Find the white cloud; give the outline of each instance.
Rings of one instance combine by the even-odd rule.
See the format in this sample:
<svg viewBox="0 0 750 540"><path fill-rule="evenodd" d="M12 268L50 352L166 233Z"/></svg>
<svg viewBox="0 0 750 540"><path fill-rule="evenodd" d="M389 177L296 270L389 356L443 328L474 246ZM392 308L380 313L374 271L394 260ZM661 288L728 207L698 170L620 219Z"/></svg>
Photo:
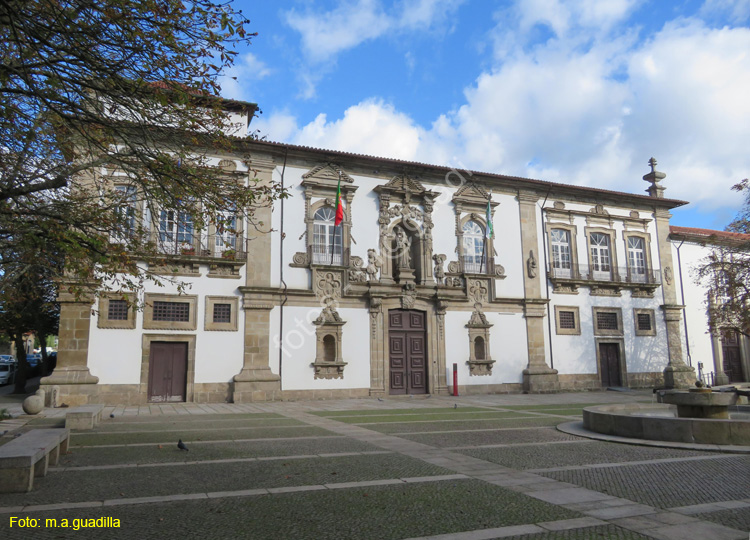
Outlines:
<svg viewBox="0 0 750 540"><path fill-rule="evenodd" d="M250 81L259 81L271 75L274 72L268 66L255 55L251 53L247 53L238 57L232 67L226 71L225 75L220 80L221 90L221 94L224 98L243 100L252 100L252 90L250 87Z"/></svg>
<svg viewBox="0 0 750 540"><path fill-rule="evenodd" d="M519 21L520 31L525 32L537 24L543 24L549 26L558 37L568 37L573 31L578 32L582 28L593 29L600 33L608 31L616 24L627 18L642 0L544 0L520 0L516 5Z"/></svg>
<svg viewBox="0 0 750 540"><path fill-rule="evenodd" d="M293 10L286 12L285 17L288 24L301 35L303 52L312 61L321 62L327 61L342 51L356 46L368 40L380 36L392 25L392 21L383 11L377 0L358 0L343 3L333 10L325 13L315 13L308 11L303 14Z"/></svg>
<svg viewBox="0 0 750 540"><path fill-rule="evenodd" d="M750 0L706 0L701 8L701 13L705 16L728 15L733 23L742 23L750 19Z"/></svg>
<svg viewBox="0 0 750 540"><path fill-rule="evenodd" d="M348 151L640 193L648 186L640 179L648 171L647 160L654 155L659 161L659 169L666 172L667 197L696 201L701 209L736 207L740 203L729 187L750 174L750 101L747 97L750 86L750 28L710 28L697 19L684 18L666 26L646 39L620 31L615 37L600 35L601 26L618 22L634 8L635 2L614 2L606 12L598 9L592 1L528 0L523 6L556 6L565 10L545 15L563 36L569 31L571 38L557 37L526 52L516 47L465 90L465 103L456 110L443 113L429 126L419 126L413 119L376 97L351 106L339 120L320 115L311 123L298 127L291 118L272 119L268 126L280 125L289 142ZM581 28L582 22L592 26L591 33L573 32L570 28ZM578 47L581 40L590 38L589 47Z"/></svg>

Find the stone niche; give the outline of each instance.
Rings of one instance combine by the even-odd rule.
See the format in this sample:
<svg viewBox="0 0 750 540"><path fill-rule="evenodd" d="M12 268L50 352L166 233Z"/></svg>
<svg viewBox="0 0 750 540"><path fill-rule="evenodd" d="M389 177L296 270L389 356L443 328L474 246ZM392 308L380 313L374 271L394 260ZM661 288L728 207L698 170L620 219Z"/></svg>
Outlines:
<svg viewBox="0 0 750 540"><path fill-rule="evenodd" d="M343 379L344 368L347 364L342 357L342 346L343 326L346 324L335 309L328 307L323 309L321 314L313 323L316 327L316 360L311 364L314 369L314 379Z"/></svg>
<svg viewBox="0 0 750 540"><path fill-rule="evenodd" d="M495 361L491 359L490 350L490 329L493 325L488 322L485 315L481 311L477 309L472 314L470 321L466 326L469 336L469 347L470 353L468 363L470 370L470 376L484 376L492 374L492 368Z"/></svg>

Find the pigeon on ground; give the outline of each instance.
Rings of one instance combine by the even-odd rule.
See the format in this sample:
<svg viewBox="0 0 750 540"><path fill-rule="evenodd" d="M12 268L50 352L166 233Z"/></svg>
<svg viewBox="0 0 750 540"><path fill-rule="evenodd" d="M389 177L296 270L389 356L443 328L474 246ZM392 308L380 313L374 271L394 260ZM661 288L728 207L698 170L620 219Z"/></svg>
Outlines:
<svg viewBox="0 0 750 540"><path fill-rule="evenodd" d="M384 401L382 398L378 397L378 399L377 397L378 401L382 402L383 401Z"/></svg>
<svg viewBox="0 0 750 540"><path fill-rule="evenodd" d="M179 439L177 445L180 450L189 451L189 450L185 444L183 443L181 439Z"/></svg>
<svg viewBox="0 0 750 540"><path fill-rule="evenodd" d="M114 418L116 416L112 413L108 416L110 416L110 418Z"/></svg>
<svg viewBox="0 0 750 540"><path fill-rule="evenodd" d="M458 405L457 407L457 404L454 404L454 409L457 409Z"/></svg>

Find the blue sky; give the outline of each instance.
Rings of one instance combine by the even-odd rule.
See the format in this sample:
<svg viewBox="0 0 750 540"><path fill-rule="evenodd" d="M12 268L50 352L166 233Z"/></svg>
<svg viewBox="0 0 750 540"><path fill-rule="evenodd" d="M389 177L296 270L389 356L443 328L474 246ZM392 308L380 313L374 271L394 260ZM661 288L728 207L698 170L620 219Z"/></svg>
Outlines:
<svg viewBox="0 0 750 540"><path fill-rule="evenodd" d="M673 225L723 229L743 202L730 186L750 176L750 0L396 0L266 1L234 0L260 35L241 54L222 86L224 96L256 102L264 112L252 125L270 140L643 194L648 159L654 155L666 177L666 196L692 202L674 212Z"/></svg>

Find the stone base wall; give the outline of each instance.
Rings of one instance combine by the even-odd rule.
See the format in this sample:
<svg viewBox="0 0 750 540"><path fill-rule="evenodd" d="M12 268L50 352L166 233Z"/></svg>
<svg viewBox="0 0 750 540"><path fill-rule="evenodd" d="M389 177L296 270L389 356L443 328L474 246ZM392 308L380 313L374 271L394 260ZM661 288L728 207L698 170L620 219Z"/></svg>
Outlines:
<svg viewBox="0 0 750 540"><path fill-rule="evenodd" d="M602 390L602 386L597 374L558 374L558 377L561 391L598 391Z"/></svg>
<svg viewBox="0 0 750 540"><path fill-rule="evenodd" d="M471 395L494 394L519 394L523 391L521 383L501 383L499 384L467 385L458 385L459 396ZM452 395L453 391L452 384L448 389L448 395Z"/></svg>
<svg viewBox="0 0 750 540"><path fill-rule="evenodd" d="M631 388L663 388L665 383L664 380L664 374L661 372L641 372L639 373L628 373L628 386Z"/></svg>

